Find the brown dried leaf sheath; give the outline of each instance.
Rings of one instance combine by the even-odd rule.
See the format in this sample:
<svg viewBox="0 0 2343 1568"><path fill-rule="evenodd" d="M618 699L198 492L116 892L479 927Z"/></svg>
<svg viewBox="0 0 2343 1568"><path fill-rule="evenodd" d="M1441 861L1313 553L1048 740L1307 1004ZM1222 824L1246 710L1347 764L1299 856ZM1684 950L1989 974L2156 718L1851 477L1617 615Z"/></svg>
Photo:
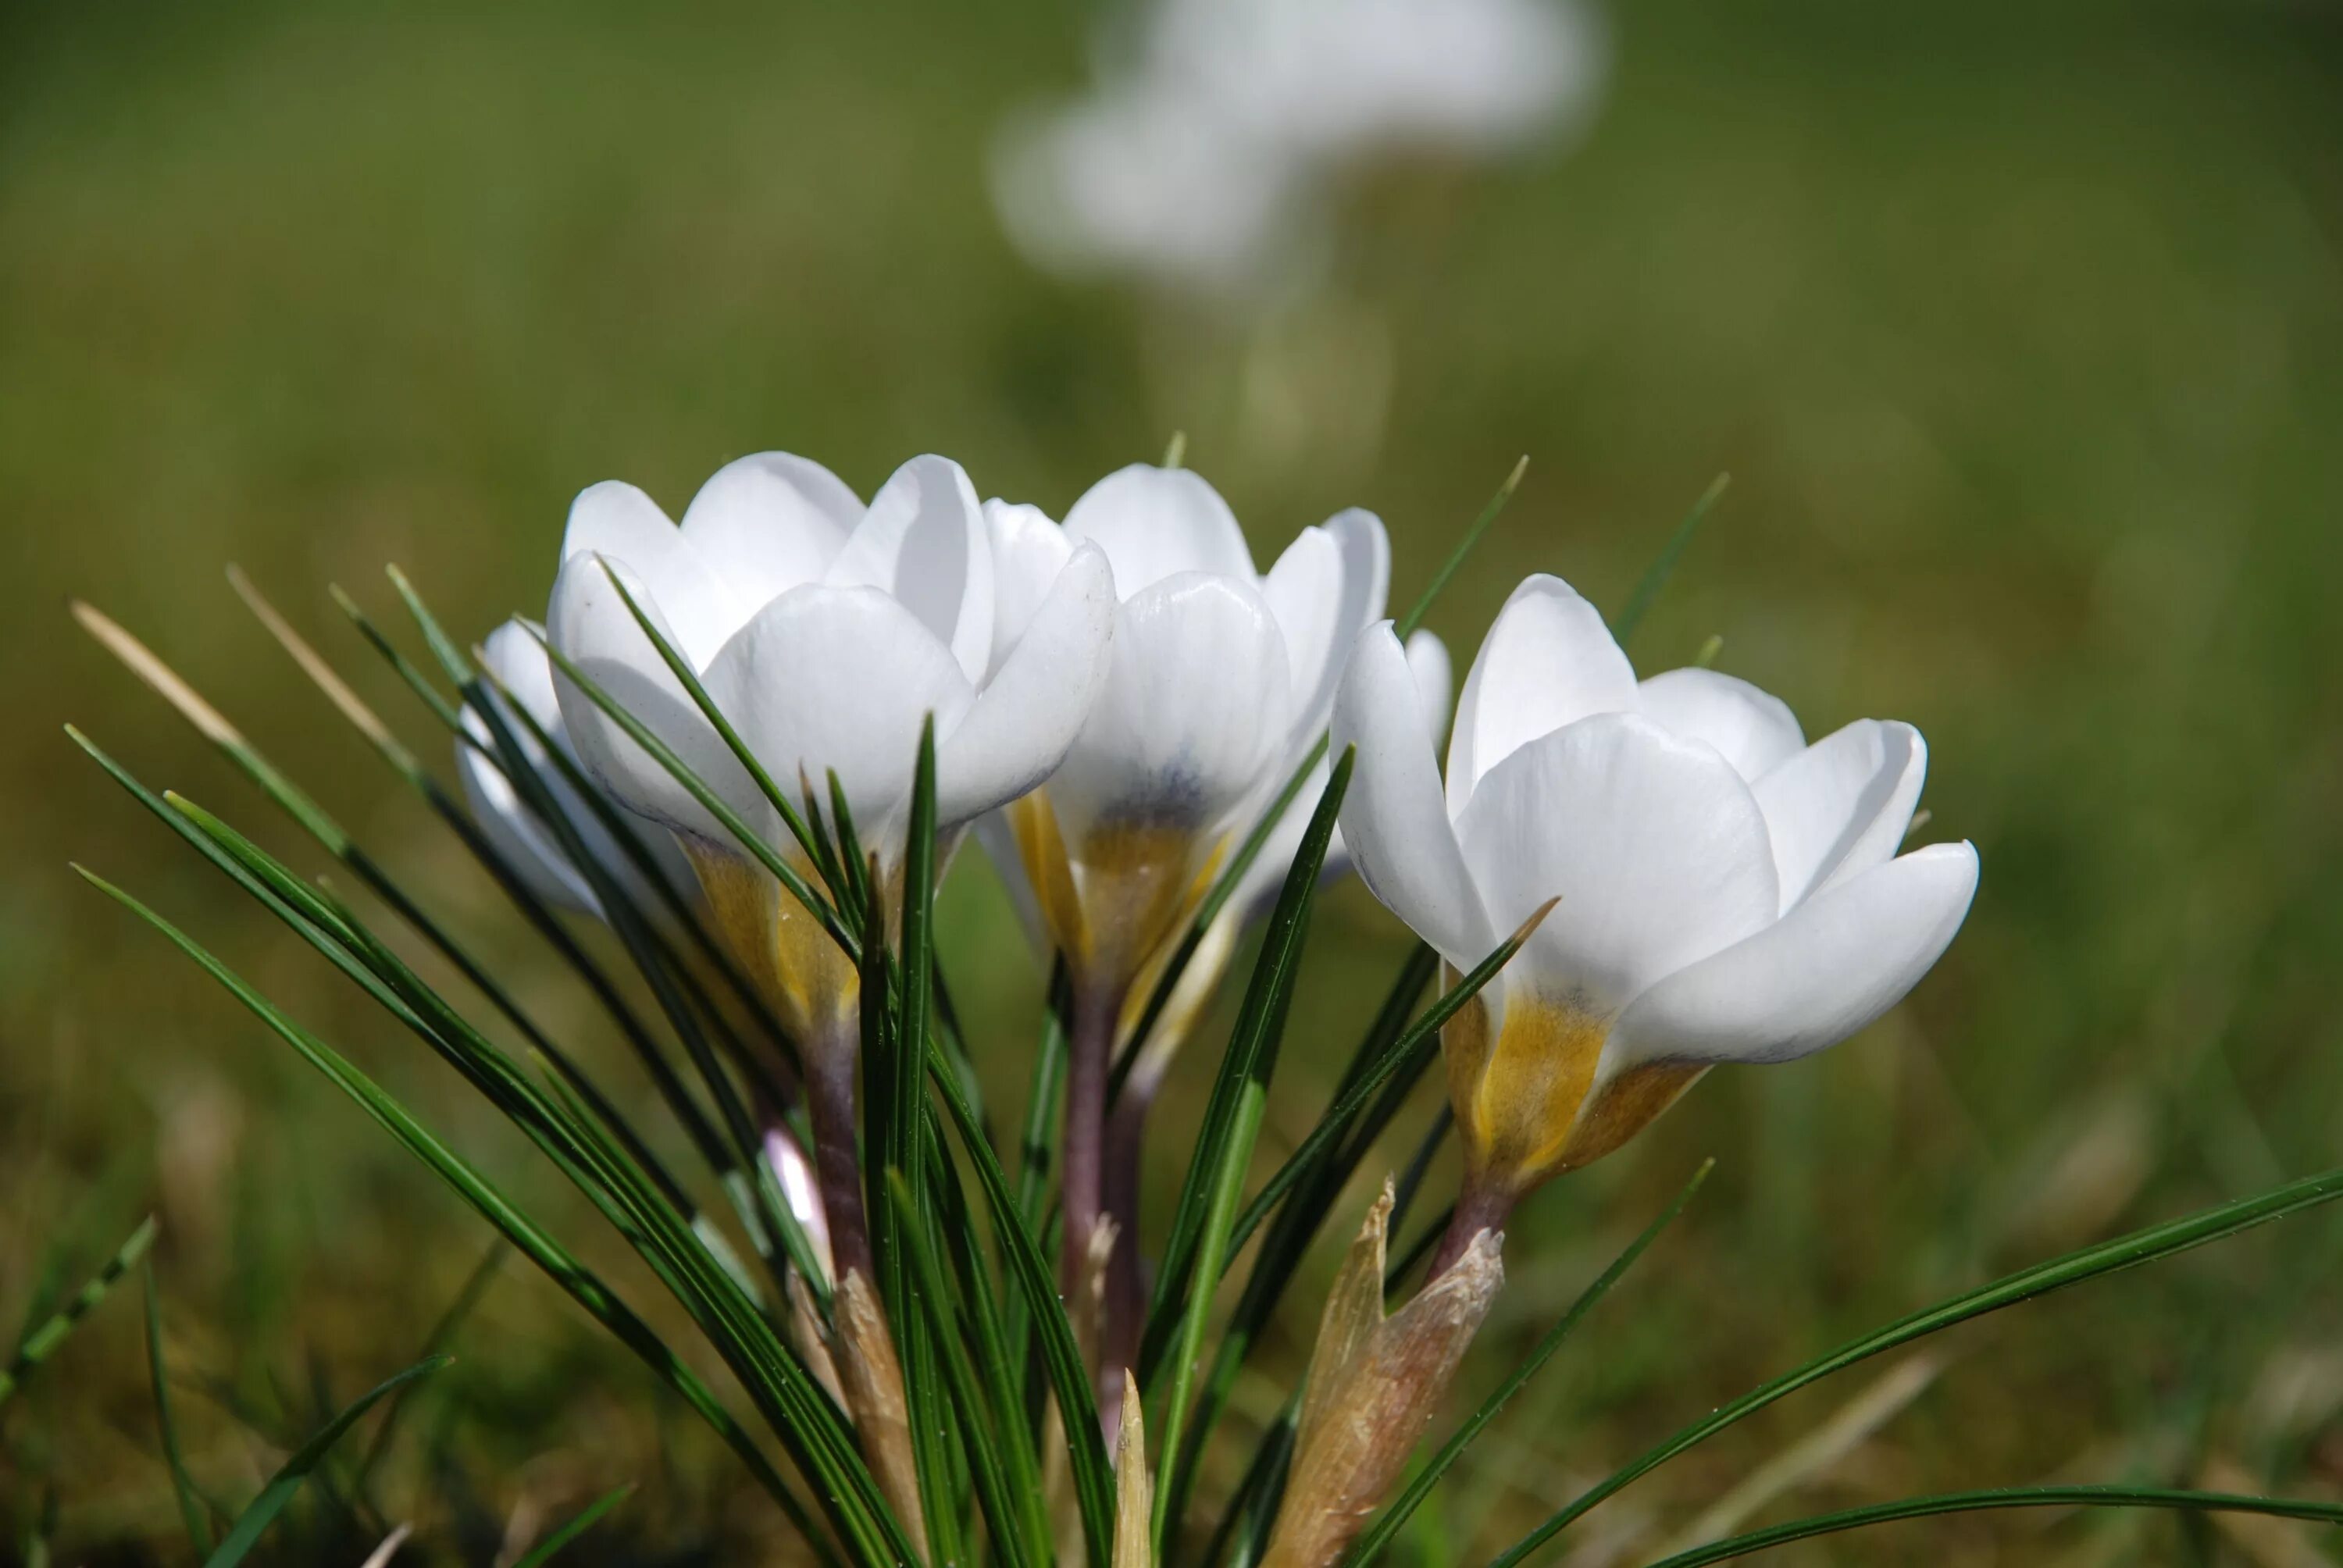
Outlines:
<svg viewBox="0 0 2343 1568"><path fill-rule="evenodd" d="M1382 1312L1387 1226L1393 1196L1388 1181L1338 1272L1322 1323L1306 1384L1290 1478L1262 1568L1326 1568L1339 1561L1402 1473L1503 1282L1500 1233L1482 1231L1454 1264L1389 1319Z"/></svg>

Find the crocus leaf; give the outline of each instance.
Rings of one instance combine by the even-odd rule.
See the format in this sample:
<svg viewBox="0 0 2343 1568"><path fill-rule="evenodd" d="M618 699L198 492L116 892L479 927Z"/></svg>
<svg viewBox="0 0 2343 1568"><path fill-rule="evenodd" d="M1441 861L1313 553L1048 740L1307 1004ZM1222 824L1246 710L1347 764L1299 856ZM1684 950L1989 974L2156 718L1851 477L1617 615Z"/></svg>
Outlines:
<svg viewBox="0 0 2343 1568"><path fill-rule="evenodd" d="M2285 1184L2212 1209L2074 1251L1919 1310L1777 1377L1682 1429L1583 1493L1494 1559L1490 1568L1514 1568L1579 1517L1652 1470L1776 1401L1835 1372L1958 1323L2117 1271L2162 1259L2343 1196L2343 1169Z"/></svg>
<svg viewBox="0 0 2343 1568"><path fill-rule="evenodd" d="M284 1462L259 1493L233 1523L206 1563L206 1568L230 1568L241 1562L297 1492L324 1456L358 1420L379 1401L412 1381L427 1376L447 1364L450 1358L436 1357L418 1362L380 1383L327 1422Z"/></svg>

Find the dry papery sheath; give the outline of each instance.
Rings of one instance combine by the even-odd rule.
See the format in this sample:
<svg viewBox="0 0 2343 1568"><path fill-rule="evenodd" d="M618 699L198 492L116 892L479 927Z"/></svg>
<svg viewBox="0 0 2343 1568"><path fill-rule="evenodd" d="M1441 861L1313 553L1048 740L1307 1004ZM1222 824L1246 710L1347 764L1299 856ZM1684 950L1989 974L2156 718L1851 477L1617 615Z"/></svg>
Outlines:
<svg viewBox="0 0 2343 1568"><path fill-rule="evenodd" d="M1385 1317L1383 1305L1387 1225L1394 1200L1388 1180L1338 1271L1322 1322L1308 1376L1288 1485L1264 1561L1264 1568L1323 1568L1340 1559L1400 1475L1503 1283L1502 1233L1484 1230L1475 1235L1458 1260L1397 1312Z"/></svg>

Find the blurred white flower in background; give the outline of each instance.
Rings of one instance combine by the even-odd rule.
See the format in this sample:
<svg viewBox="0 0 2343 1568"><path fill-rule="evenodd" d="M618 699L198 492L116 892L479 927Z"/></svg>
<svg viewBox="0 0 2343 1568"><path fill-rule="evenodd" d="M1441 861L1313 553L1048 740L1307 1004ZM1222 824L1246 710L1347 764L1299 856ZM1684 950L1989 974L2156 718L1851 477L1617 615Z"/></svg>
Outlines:
<svg viewBox="0 0 2343 1568"><path fill-rule="evenodd" d="M1577 0L1157 0L1101 67L1090 95L1013 121L994 151L995 201L1012 240L1034 264L1064 274L1124 273L1191 292L1239 297L1265 293L1305 264L1323 226L1328 186L1342 171L1384 155L1422 152L1482 158L1525 147L1584 124L1605 73L1609 49L1598 17Z"/></svg>

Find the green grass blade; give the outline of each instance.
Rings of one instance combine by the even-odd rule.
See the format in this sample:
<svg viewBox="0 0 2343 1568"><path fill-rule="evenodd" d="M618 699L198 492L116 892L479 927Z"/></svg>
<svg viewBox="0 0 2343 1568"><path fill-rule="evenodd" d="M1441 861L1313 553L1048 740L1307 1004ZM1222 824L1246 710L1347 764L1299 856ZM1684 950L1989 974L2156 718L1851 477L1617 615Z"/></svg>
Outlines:
<svg viewBox="0 0 2343 1568"><path fill-rule="evenodd" d="M689 664L659 630L623 582L608 559L597 554L596 560L636 622L641 632L776 811L810 860L820 864L819 846L806 821L707 691ZM833 885L833 899L841 891Z"/></svg>
<svg viewBox="0 0 2343 1568"><path fill-rule="evenodd" d="M1406 614L1395 623L1394 632L1403 642L1418 628L1444 588L1513 497L1524 476L1530 460L1525 454L1519 459Z"/></svg>
<svg viewBox="0 0 2343 1568"><path fill-rule="evenodd" d="M1559 900L1549 900L1399 1037L1355 1079L1246 1208L1232 1241L1232 1250L1241 1248L1277 1203L1333 1149L1376 1094L1395 1074L1413 1078L1439 1050L1439 1030L1506 965Z"/></svg>
<svg viewBox="0 0 2343 1568"><path fill-rule="evenodd" d="M506 699L501 716L517 720L607 837L617 845L628 868L651 890L670 920L690 939L693 947L719 972L727 986L781 1054L794 1064L798 1050L765 999L704 920L699 908L677 887L657 859L635 821L613 801L524 705L513 698L482 658L476 679ZM679 972L687 972L655 920L643 922ZM515 784L525 799L541 799L548 807L558 808L538 777L536 794ZM493 747L483 749L483 756L512 782L504 756ZM464 738L478 749L477 739L467 732Z"/></svg>
<svg viewBox="0 0 2343 1568"><path fill-rule="evenodd" d="M1165 1556L1188 1404L1216 1284L1223 1271L1246 1173L1275 1068L1322 866L1355 760L1355 749L1347 749L1336 761L1284 882L1212 1098L1224 1109L1217 1119L1208 1108L1206 1131L1189 1170L1156 1297L1155 1314L1169 1312L1172 1282L1192 1258L1192 1277L1178 1322L1169 1392L1151 1427L1160 1449L1152 1528L1157 1558Z"/></svg>
<svg viewBox="0 0 2343 1568"><path fill-rule="evenodd" d="M634 741L664 768L734 839L812 914L850 959L860 955L859 942L830 905L668 746L568 658L544 640L540 632L539 640L557 668Z"/></svg>
<svg viewBox="0 0 2343 1568"><path fill-rule="evenodd" d="M1453 1220L1455 1205L1452 1202L1433 1221L1386 1270L1384 1288L1386 1299L1395 1291L1413 1268L1430 1255Z"/></svg>
<svg viewBox="0 0 2343 1568"><path fill-rule="evenodd" d="M347 866L403 920L420 934L537 1047L558 1060L565 1056L496 978L427 914L313 799L270 762L181 677L131 634L91 606L75 604L75 614L90 634L169 703L329 854ZM70 725L67 732L129 788L128 777Z"/></svg>
<svg viewBox="0 0 2343 1568"><path fill-rule="evenodd" d="M941 1146L940 1133L928 1152L932 1172L928 1190L936 1199L944 1240L949 1246L960 1303L970 1327L978 1370L983 1374L1011 1494L1030 1512L1025 1529L1035 1562L1046 1564L1051 1557L1051 1533L1042 1488L1036 1438L1025 1419L1023 1392L1019 1373L1027 1363L1022 1351L1011 1355L993 1279L986 1271L974 1221L962 1187Z"/></svg>
<svg viewBox="0 0 2343 1568"><path fill-rule="evenodd" d="M850 803L840 779L834 769L827 770L827 784L841 868L859 908L868 903L870 894L870 859L862 847Z"/></svg>
<svg viewBox="0 0 2343 1568"><path fill-rule="evenodd" d="M1969 1491L1911 1498L1790 1522L1676 1553L1651 1565L1654 1568L1702 1568L1791 1543L1896 1521L1967 1513L2052 1506L2068 1508L2127 1508L2238 1513L2343 1525L2343 1503L2211 1492L2117 1486L2073 1485Z"/></svg>
<svg viewBox="0 0 2343 1568"><path fill-rule="evenodd" d="M548 1537L514 1563L513 1568L540 1568L558 1553L581 1536L632 1494L637 1483L628 1483L605 1494Z"/></svg>
<svg viewBox="0 0 2343 1568"><path fill-rule="evenodd" d="M2343 1196L2343 1170L2336 1170L2064 1254L1907 1315L1768 1382L1662 1442L1566 1506L1495 1559L1490 1568L1513 1568L1587 1512L1654 1468L1781 1398L1844 1368L1956 1324L2114 1272L2175 1255Z"/></svg>
<svg viewBox="0 0 2343 1568"><path fill-rule="evenodd" d="M1464 1451L1553 1355L1595 1303L1600 1301L1666 1227L1683 1212L1714 1168L1714 1159L1703 1161L1673 1202L1644 1230L1578 1297L1527 1357L1458 1429L1436 1454L1372 1523L1352 1549L1348 1561L1365 1563L1388 1544Z"/></svg>
<svg viewBox="0 0 2343 1568"><path fill-rule="evenodd" d="M10 1360L0 1370L0 1403L5 1403L36 1368L45 1362L106 1296L116 1282L144 1256L157 1234L157 1222L151 1215L132 1231L103 1266L64 1307L32 1328L20 1342Z"/></svg>
<svg viewBox="0 0 2343 1568"><path fill-rule="evenodd" d="M198 1558L208 1556L216 1546L209 1514L186 1468L174 1415L162 1341L158 1285L151 1264L146 1274L146 1335L149 1371L161 1445L184 1525Z"/></svg>
<svg viewBox="0 0 2343 1568"><path fill-rule="evenodd" d="M1295 1437L1299 1394L1290 1398L1265 1427L1236 1489L1230 1497L1209 1540L1201 1562L1206 1564L1221 1563L1233 1544L1236 1554L1226 1558L1232 1568L1247 1568L1257 1560L1280 1501Z"/></svg>
<svg viewBox="0 0 2343 1568"><path fill-rule="evenodd" d="M952 1320L952 1286L929 1240L912 1190L899 1171L887 1171L888 1195L911 1264L916 1308L923 1313L950 1399L957 1409L979 1500L992 1539L1011 1568L1030 1568L1037 1560L1038 1539L1029 1535L1032 1516L1012 1489L1002 1443L996 1435L1015 1412L995 1409Z"/></svg>
<svg viewBox="0 0 2343 1568"><path fill-rule="evenodd" d="M155 929L340 1089L626 1346L723 1437L826 1562L835 1560L811 1516L756 1443L684 1362L598 1278L350 1062L291 1020L246 981L184 932L128 893L78 866L79 875ZM822 1503L843 1539L856 1539L850 1501L836 1493L823 1493ZM865 1550L865 1562L888 1562L884 1550ZM590 1180L580 1179L589 1194L600 1191Z"/></svg>
<svg viewBox="0 0 2343 1568"><path fill-rule="evenodd" d="M786 1291L769 1238L781 1237L784 1250L820 1301L827 1302L828 1288L810 1242L789 1206L762 1154L762 1131L711 1047L707 1033L648 920L613 875L592 858L577 828L547 792L498 709L476 683L467 688L515 784L552 831L564 855L587 878L615 932L647 982L715 1106L726 1139L702 1150L735 1201L754 1245L776 1270L775 1288ZM679 1106L698 1103L676 1084L660 1085Z"/></svg>
<svg viewBox="0 0 2343 1568"><path fill-rule="evenodd" d="M1611 629L1614 639L1623 648L1656 599L1696 532L1729 484L1729 474L1718 473L1679 524L1637 584Z"/></svg>
<svg viewBox="0 0 2343 1568"><path fill-rule="evenodd" d="M961 1401L950 1359L954 1350L948 1294L937 1296L924 1312L917 1299L947 1287L940 1268L930 1278L920 1266L920 1254L933 1214L927 1188L930 1109L925 1099L923 1069L932 1032L937 815L935 738L932 714L921 721L904 851L900 952L894 974L893 1041L887 1060L892 1115L873 1157L883 1159L888 1187L878 1198L894 1215L893 1247L878 1260L894 1292L890 1301L902 1342L913 1447L937 1563L954 1563L963 1556L950 1467L949 1434L957 1413L970 1461L985 1459L998 1474L998 1452L973 1452L989 1442L975 1407ZM883 941L884 926L866 922L862 935L867 949ZM962 1408L956 1413L944 1397L947 1381Z"/></svg>
<svg viewBox="0 0 2343 1568"><path fill-rule="evenodd" d="M991 1147L940 1049L930 1050L929 1074L945 1104L968 1163L975 1171L994 1229L1007 1255L1009 1276L1038 1335L1043 1364L1061 1411L1076 1497L1091 1563L1111 1563L1115 1499L1112 1473L1101 1434L1100 1419L1089 1375L1057 1291L1053 1272L1019 1209Z"/></svg>
<svg viewBox="0 0 2343 1568"><path fill-rule="evenodd" d="M521 720L549 759L697 948L722 973L728 986L775 1040L786 1043L785 1034L755 989L684 895L669 884L635 824L589 783L561 747L556 746L523 704L509 702L511 715ZM617 995L553 914L482 838L468 813L417 763L410 773L400 759L413 759L394 739L377 749L416 786L529 919L581 973L608 1008ZM329 590L369 645L385 658L458 743L503 773L505 759L465 726L458 711L337 586ZM352 723L374 739L369 725L387 738L387 729L332 671L331 667L254 591L246 596L256 615Z"/></svg>
<svg viewBox="0 0 2343 1568"><path fill-rule="evenodd" d="M427 676L368 618L354 598L337 584L328 584L327 592L356 628L450 732L459 738L467 735L458 706L437 689Z"/></svg>
<svg viewBox="0 0 2343 1568"><path fill-rule="evenodd" d="M502 1237L496 1239L471 1270L458 1292L424 1338L421 1359L446 1353L458 1332L482 1301L494 1280L510 1246ZM350 1482L351 1491L366 1497L367 1482L389 1449L408 1410L408 1402L403 1395L392 1402Z"/></svg>
<svg viewBox="0 0 2343 1568"><path fill-rule="evenodd" d="M1197 910L1151 992L1128 1040L1112 1064L1108 1085L1109 1104L1113 1102L1205 936L1326 753L1329 740L1322 734L1312 746L1222 869Z"/></svg>
<svg viewBox="0 0 2343 1568"><path fill-rule="evenodd" d="M1116 1097L1208 930L1255 860L1328 749L1327 738L1322 735L1302 759L1218 876L1151 992L1128 1042L1110 1074L1109 1099ZM1404 640L1419 625L1449 581L1510 500L1526 471L1528 457L1521 457L1410 610L1395 625L1396 635Z"/></svg>
<svg viewBox="0 0 2343 1568"><path fill-rule="evenodd" d="M1393 1075L1342 1148L1312 1164L1292 1197L1278 1210L1219 1342L1182 1459L1175 1509L1191 1490L1204 1451L1233 1391L1239 1372L1353 1171L1413 1091L1418 1070ZM1411 1010L1438 967L1438 957L1427 944L1416 945L1335 1087L1337 1099L1377 1062L1406 1026Z"/></svg>
<svg viewBox="0 0 2343 1568"><path fill-rule="evenodd" d="M377 1402L414 1380L429 1375L448 1363L448 1358L437 1357L417 1363L381 1383L336 1415L287 1459L256 1498L236 1519L206 1563L206 1568L230 1568L243 1560L333 1446Z"/></svg>
<svg viewBox="0 0 2343 1568"><path fill-rule="evenodd" d="M1432 1121L1398 1178L1393 1208L1388 1220L1389 1231L1396 1232L1402 1228L1433 1162L1453 1126L1453 1107L1443 1098Z"/></svg>

